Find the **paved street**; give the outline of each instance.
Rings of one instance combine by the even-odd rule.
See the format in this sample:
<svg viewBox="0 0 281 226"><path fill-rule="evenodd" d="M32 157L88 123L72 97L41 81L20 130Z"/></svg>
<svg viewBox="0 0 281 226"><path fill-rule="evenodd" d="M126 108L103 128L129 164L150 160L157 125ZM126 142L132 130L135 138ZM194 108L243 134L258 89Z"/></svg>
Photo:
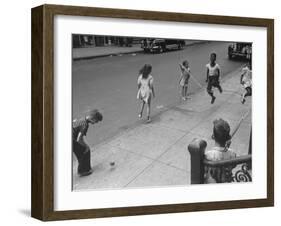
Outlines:
<svg viewBox="0 0 281 226"><path fill-rule="evenodd" d="M134 56L130 54L121 56L106 57L89 60L73 61L73 118L82 116L90 109L97 108L101 110L104 116L104 121L93 128L90 128L87 136L87 140L91 146L96 145L106 140L139 122L137 115L139 110L139 103L136 98L137 88L136 83L139 69L147 62L153 65L152 74L154 77L156 97L153 101L152 106L152 115L156 115L168 107L177 105L179 102L179 88L178 84L180 73L178 63L186 59L190 62L191 71L201 84L205 85L206 74L206 70L205 66L208 62L210 53L214 51L217 53L217 62L221 65L223 76L241 66L242 62L229 61L227 58L227 47L229 43L216 42L188 46L184 50L167 52L162 54L150 54L138 53ZM192 80L190 84L189 92L193 93L197 91L199 87Z"/></svg>
<svg viewBox="0 0 281 226"><path fill-rule="evenodd" d="M94 171L92 175L79 178L76 173L77 163L75 156L73 160L73 190L90 189L123 188L153 186L186 185L190 183L190 158L186 147L194 137L205 139L208 143L208 148L214 144L210 137L212 132L212 121L217 118L223 118L228 121L232 129L244 114L249 111L251 104L251 98L242 106L239 95L242 91L239 81L241 71L242 62L228 61L227 56L227 49L228 43L212 42L190 46L181 51L174 51L161 54L147 54L139 53L134 56L130 55L107 57L90 60L74 61L73 66L73 117L83 115L88 109L97 108L104 113L104 121L90 129L86 138L92 149L91 161ZM222 86L224 90L223 94L217 94L216 104L210 105L210 98L204 89L200 89L191 79L189 91L192 99L185 102L180 102L178 84L179 74L178 63L187 58L190 63L192 73L202 85L205 85L206 72L205 65L209 59L209 54L213 51L217 53L218 62L222 68L223 76ZM153 115L151 124L147 124L137 118L138 107L136 99L136 82L139 68L145 63L152 63L155 82L156 97L153 103ZM241 125L232 142L232 147L240 155L247 154L251 124L251 113ZM115 162L115 166L111 167L109 162Z"/></svg>

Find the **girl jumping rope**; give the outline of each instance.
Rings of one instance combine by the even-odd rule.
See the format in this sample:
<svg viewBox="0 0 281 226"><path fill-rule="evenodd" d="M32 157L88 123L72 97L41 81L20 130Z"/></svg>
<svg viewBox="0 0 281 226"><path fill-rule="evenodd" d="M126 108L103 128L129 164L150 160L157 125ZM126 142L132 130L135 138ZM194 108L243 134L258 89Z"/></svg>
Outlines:
<svg viewBox="0 0 281 226"><path fill-rule="evenodd" d="M141 100L141 109L139 114L139 118L141 118L145 104L147 104L147 122L149 122L151 121L150 116L151 108L151 104L152 96L155 97L154 89L153 84L153 78L151 74L152 68L153 67L149 64L145 64L141 70L140 69L140 74L137 81L138 89L137 95L137 99Z"/></svg>
<svg viewBox="0 0 281 226"><path fill-rule="evenodd" d="M179 64L181 71L181 75L179 83L181 88L181 96L183 100L187 100L188 80L189 82L190 74L190 70L188 61L184 60L182 64Z"/></svg>
<svg viewBox="0 0 281 226"><path fill-rule="evenodd" d="M244 92L241 96L241 100L242 104L244 104L247 96L252 96L252 73L251 62L250 62L242 69L242 73L240 77L240 82L242 86L243 86L245 91Z"/></svg>

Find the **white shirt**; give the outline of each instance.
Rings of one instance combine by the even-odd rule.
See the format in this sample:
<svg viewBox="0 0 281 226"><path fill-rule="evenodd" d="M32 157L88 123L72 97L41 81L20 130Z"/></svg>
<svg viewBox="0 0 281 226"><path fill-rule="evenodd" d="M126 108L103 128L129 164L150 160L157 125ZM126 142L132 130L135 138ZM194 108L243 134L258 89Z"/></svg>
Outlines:
<svg viewBox="0 0 281 226"><path fill-rule="evenodd" d="M206 66L209 71L209 76L217 76L219 72L217 71L220 71L220 67L217 63L212 67L210 63L209 62Z"/></svg>
<svg viewBox="0 0 281 226"><path fill-rule="evenodd" d="M205 158L208 160L212 161L227 160L232 159L236 157L236 153L231 149L228 149L226 152L224 147L213 147L212 149L205 152Z"/></svg>
<svg viewBox="0 0 281 226"><path fill-rule="evenodd" d="M242 71L243 76L242 81L245 87L251 87L252 85L252 72L249 68L249 66L248 68L247 66L243 68Z"/></svg>

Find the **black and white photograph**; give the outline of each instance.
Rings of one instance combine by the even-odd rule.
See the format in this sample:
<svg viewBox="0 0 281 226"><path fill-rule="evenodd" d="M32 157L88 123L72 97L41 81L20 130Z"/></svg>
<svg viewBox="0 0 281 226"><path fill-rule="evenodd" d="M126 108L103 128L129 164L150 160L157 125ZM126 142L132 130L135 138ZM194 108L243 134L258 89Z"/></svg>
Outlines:
<svg viewBox="0 0 281 226"><path fill-rule="evenodd" d="M251 145L252 123L252 43L241 42L172 39L149 37L134 37L106 36L91 34L72 34L72 187L73 191L164 187L200 184L252 182L252 154Z"/></svg>

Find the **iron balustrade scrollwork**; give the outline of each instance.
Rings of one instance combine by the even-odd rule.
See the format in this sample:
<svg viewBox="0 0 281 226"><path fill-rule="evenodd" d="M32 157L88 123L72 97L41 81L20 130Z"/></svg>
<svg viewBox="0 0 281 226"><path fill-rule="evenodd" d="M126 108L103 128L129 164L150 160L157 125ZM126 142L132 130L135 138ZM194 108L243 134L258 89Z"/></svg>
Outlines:
<svg viewBox="0 0 281 226"><path fill-rule="evenodd" d="M251 170L252 166L251 135L249 148L248 155L238 156L232 159L228 160L212 161L205 159L205 150L207 146L207 142L201 139L195 138L192 141L188 146L188 150L190 154L191 170L191 176L190 180L191 184L217 183L234 182L245 182L252 181Z"/></svg>
<svg viewBox="0 0 281 226"><path fill-rule="evenodd" d="M228 160L212 161L204 159L203 161L204 169L204 183L217 183L244 182L248 182L252 181L251 172L250 174L252 156L250 155L246 155L244 156L239 156L235 158ZM238 170L237 167L242 167Z"/></svg>

